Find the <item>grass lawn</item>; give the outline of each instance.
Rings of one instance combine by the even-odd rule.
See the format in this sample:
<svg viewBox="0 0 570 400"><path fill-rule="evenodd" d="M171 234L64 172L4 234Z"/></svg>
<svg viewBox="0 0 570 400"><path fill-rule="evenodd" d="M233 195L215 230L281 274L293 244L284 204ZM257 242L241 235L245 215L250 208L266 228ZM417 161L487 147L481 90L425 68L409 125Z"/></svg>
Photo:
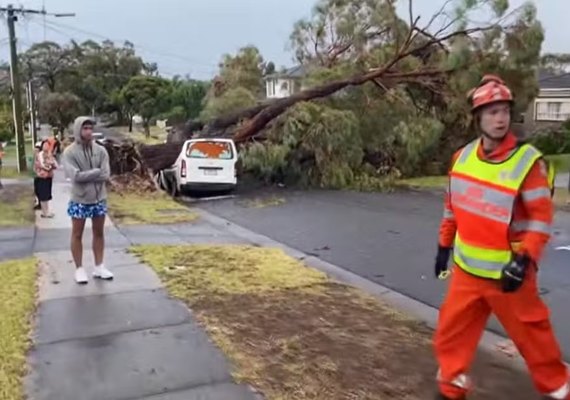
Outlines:
<svg viewBox="0 0 570 400"><path fill-rule="evenodd" d="M3 151L4 151L4 155L5 159L14 160L16 160L17 156L17 149L15 145L12 144L5 147Z"/></svg>
<svg viewBox="0 0 570 400"><path fill-rule="evenodd" d="M30 344L31 319L35 308L36 284L36 260L32 258L12 261L0 262L0 313L1 317L0 324L0 371L0 399L7 400L24 400L24 393L22 380L26 373L26 354Z"/></svg>
<svg viewBox="0 0 570 400"><path fill-rule="evenodd" d="M3 178L16 179L20 179L31 178L32 176L32 171L29 170L21 173L18 171L17 167L13 166L6 166L4 165L0 171L0 180Z"/></svg>
<svg viewBox="0 0 570 400"><path fill-rule="evenodd" d="M147 245L134 247L130 250L155 269L171 295L185 302L216 344L232 360L234 380L251 384L270 400L319 399L327 400L354 399L390 399L423 400L433 398L435 389L434 378L437 370L431 345L432 331L428 328L356 289L331 281L322 273L307 267L277 249L230 245L197 245L175 246ZM481 353L474 367L474 376L484 375L485 379L479 379L480 386L473 399L511 398L515 392L517 399L532 399L537 398L526 374L514 370L494 355Z"/></svg>
<svg viewBox="0 0 570 400"><path fill-rule="evenodd" d="M122 224L162 224L192 222L198 218L197 214L189 210L188 208L177 203L165 194L161 192L141 193L122 193L110 192L108 199L108 205L111 218L117 223Z"/></svg>
<svg viewBox="0 0 570 400"><path fill-rule="evenodd" d="M444 176L429 176L403 179L397 182L397 186L410 188L427 189L441 189L445 188L448 183L448 178L445 174Z"/></svg>
<svg viewBox="0 0 570 400"><path fill-rule="evenodd" d="M33 208L34 198L32 185L18 184L20 185L7 185L2 189L0 191L0 227L5 227L24 226L32 224L35 222L35 214Z"/></svg>

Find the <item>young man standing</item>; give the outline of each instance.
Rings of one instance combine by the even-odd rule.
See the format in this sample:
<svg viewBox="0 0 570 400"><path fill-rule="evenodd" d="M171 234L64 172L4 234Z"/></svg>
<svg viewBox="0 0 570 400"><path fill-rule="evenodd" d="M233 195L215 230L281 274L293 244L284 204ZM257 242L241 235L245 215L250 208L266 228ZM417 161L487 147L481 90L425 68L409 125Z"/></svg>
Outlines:
<svg viewBox="0 0 570 400"><path fill-rule="evenodd" d="M516 345L527 365L536 388L547 399L570 400L569 376L550 322L549 310L539 296L537 274L542 254L549 239L553 217L552 189L553 175L541 153L533 146L519 142L510 129L513 97L509 88L497 76L486 76L470 94L474 123L481 136L456 152L450 172L449 189L446 198L435 267L435 276L443 278L447 273L448 258L453 249L454 267L447 295L440 309L439 321L435 336L435 352L440 368L437 379L440 393L438 399L465 399L472 385L467 374L490 313L494 313Z"/></svg>
<svg viewBox="0 0 570 400"><path fill-rule="evenodd" d="M92 222L93 241L92 246L95 262L93 276L100 279L109 280L113 279L113 275L103 264L104 250L104 227L107 210L106 200L107 196L105 184L110 175L109 157L105 148L97 143L92 139L94 123L89 117L80 117L75 120L73 130L74 142L65 149L63 156L66 174L72 185L71 196L67 211L72 220L71 250L76 268L75 275L75 281L79 284L88 284L88 277L82 263L83 250L82 239L86 219L90 218Z"/></svg>

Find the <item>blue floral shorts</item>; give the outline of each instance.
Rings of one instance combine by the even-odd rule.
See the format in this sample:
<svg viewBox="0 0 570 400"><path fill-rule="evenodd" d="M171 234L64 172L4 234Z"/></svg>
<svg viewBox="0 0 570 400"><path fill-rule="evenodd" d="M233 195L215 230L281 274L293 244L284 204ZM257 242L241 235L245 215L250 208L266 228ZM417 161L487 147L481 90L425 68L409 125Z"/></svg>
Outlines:
<svg viewBox="0 0 570 400"><path fill-rule="evenodd" d="M80 219L86 219L104 216L107 214L107 204L105 200L103 200L94 204L83 204L70 201L68 205L67 213L71 218Z"/></svg>

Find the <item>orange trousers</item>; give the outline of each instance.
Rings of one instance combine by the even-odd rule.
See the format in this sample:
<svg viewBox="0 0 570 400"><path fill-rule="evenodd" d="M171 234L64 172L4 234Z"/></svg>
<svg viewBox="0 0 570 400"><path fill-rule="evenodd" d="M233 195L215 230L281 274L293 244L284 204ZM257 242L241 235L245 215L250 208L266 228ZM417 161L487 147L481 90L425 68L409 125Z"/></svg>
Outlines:
<svg viewBox="0 0 570 400"><path fill-rule="evenodd" d="M476 352L477 346L492 311L497 317L525 360L534 383L540 393L546 395L561 390L568 381L568 371L562 360L562 355L550 322L548 309L541 299L538 292L536 267L530 268L521 288L513 293L503 293L498 281L476 277L464 271L460 267L454 266L448 292L440 311L438 324L434 338L435 353L440 368L438 379L440 391L443 395L452 399L462 399L469 389L466 385L458 385L467 374Z"/></svg>

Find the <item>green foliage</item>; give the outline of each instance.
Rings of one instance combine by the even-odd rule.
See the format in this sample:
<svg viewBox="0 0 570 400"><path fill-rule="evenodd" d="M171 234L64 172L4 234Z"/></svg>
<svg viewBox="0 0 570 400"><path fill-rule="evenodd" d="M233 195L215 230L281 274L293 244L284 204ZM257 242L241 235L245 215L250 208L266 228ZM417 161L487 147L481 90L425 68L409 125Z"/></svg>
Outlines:
<svg viewBox="0 0 570 400"><path fill-rule="evenodd" d="M565 124L558 129L551 129L543 132L539 132L532 136L530 142L546 155L561 154L570 153L570 121L566 121Z"/></svg>
<svg viewBox="0 0 570 400"><path fill-rule="evenodd" d="M61 81L71 71L73 63L73 58L70 50L61 46L56 43L47 41L32 45L21 57L22 69L23 75L28 79L36 78L42 86L47 87L52 93L60 88Z"/></svg>
<svg viewBox="0 0 570 400"><path fill-rule="evenodd" d="M13 120L12 114L8 107L4 107L0 109L0 142L10 142L14 139L15 135Z"/></svg>
<svg viewBox="0 0 570 400"><path fill-rule="evenodd" d="M311 103L300 103L287 112L283 119L284 124L283 131L284 141L290 144L302 153L310 153L314 158L314 166L308 170L308 180L322 187L335 188L347 187L354 179L354 170L361 165L363 156L363 146L357 131L358 122L354 114L350 111L335 110L322 105Z"/></svg>
<svg viewBox="0 0 570 400"><path fill-rule="evenodd" d="M65 46L50 42L37 43L21 55L23 75L28 79L34 79L39 86L40 95L46 92L71 92L81 99L81 112L117 112L120 120L125 116L117 95L131 77L141 74L145 70L146 65L141 58L137 56L132 43L126 42L120 47L109 41L98 43L90 40L80 44L73 41Z"/></svg>
<svg viewBox="0 0 570 400"><path fill-rule="evenodd" d="M272 142L263 144L257 143L251 145L242 153L244 169L267 182L281 180L304 185L313 185L329 188L346 188L356 183L356 172L363 162L363 148L357 131L358 123L352 112L337 110L322 105L311 103L301 103L288 110L280 119L272 134Z"/></svg>
<svg viewBox="0 0 570 400"><path fill-rule="evenodd" d="M57 128L62 133L74 120L80 112L81 102L80 98L69 92L58 93L60 92L54 92L47 94L40 99L39 106L39 117Z"/></svg>
<svg viewBox="0 0 570 400"><path fill-rule="evenodd" d="M194 80L181 80L175 78L172 82L172 90L168 101L171 109L168 113L173 117L175 116L178 118L186 120L198 118L203 109L203 101L206 95L208 88L208 83Z"/></svg>
<svg viewBox="0 0 570 400"><path fill-rule="evenodd" d="M285 170L287 167L287 157L292 149L286 144L264 144L255 142L244 148L240 155L242 161L242 165L245 170L251 173L258 179L268 184L280 180L285 174Z"/></svg>
<svg viewBox="0 0 570 400"><path fill-rule="evenodd" d="M203 120L208 120L249 107L254 106L257 101L255 95L247 89L242 87L236 87L230 89L219 97L210 98L200 115Z"/></svg>
<svg viewBox="0 0 570 400"><path fill-rule="evenodd" d="M558 74L563 73L567 71L570 64L570 54L566 53L547 53L542 55L540 61L541 68L553 74Z"/></svg>
<svg viewBox="0 0 570 400"><path fill-rule="evenodd" d="M227 89L241 87L247 90L256 96L260 96L264 91L263 76L265 68L265 63L258 49L253 46L247 46L240 49L235 56L225 54L220 65L220 77Z"/></svg>
<svg viewBox="0 0 570 400"><path fill-rule="evenodd" d="M422 161L426 151L432 150L437 144L444 127L440 121L434 119L422 117L418 117L407 121L401 121L394 127L392 139L392 145L394 146L399 168L406 175L410 175L419 172L423 166Z"/></svg>
<svg viewBox="0 0 570 400"><path fill-rule="evenodd" d="M149 128L149 123L150 119L158 115L166 109L168 105L167 100L171 90L170 82L160 77L148 76L135 76L124 86L121 92L121 97L125 103L143 118L143 123L147 137L150 133Z"/></svg>

